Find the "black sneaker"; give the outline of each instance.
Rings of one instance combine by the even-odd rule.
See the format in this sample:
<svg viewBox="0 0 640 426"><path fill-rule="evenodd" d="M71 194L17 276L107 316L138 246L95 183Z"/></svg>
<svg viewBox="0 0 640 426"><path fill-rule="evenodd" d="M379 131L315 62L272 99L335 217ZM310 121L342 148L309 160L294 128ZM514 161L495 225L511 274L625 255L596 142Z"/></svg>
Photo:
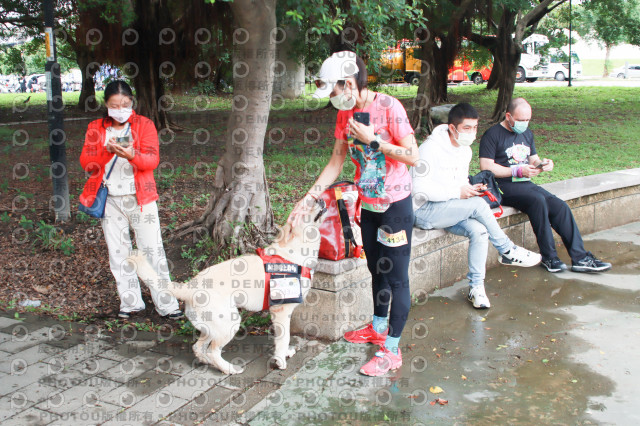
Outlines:
<svg viewBox="0 0 640 426"><path fill-rule="evenodd" d="M176 320L184 318L184 314L182 311L178 310L174 312L165 316L167 318L171 319Z"/></svg>
<svg viewBox="0 0 640 426"><path fill-rule="evenodd" d="M591 252L587 252L587 255L583 259L576 263L573 263L571 270L575 272L601 272L606 271L612 268L611 263L603 262L595 257Z"/></svg>
<svg viewBox="0 0 640 426"><path fill-rule="evenodd" d="M567 265L563 262L557 257L551 259L544 260L541 262L541 266L545 267L549 272L556 273L560 272L565 271L568 269Z"/></svg>
<svg viewBox="0 0 640 426"><path fill-rule="evenodd" d="M130 311L132 312L119 311L118 316L120 318L124 319L128 319L133 315L138 313L141 311Z"/></svg>

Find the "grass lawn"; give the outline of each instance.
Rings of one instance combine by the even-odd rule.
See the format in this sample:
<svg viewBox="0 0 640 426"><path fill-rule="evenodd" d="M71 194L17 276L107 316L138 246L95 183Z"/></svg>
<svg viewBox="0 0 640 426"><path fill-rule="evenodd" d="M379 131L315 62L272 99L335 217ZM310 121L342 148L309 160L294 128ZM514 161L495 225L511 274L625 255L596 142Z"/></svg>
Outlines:
<svg viewBox="0 0 640 426"><path fill-rule="evenodd" d="M531 124L540 156L553 159L556 166L553 172L541 174L535 181L542 183L629 168L640 167L640 158L637 154L640 147L640 106L637 88L601 87L538 87L534 84L516 85L515 96L524 96L533 105L533 118ZM330 109L303 112L305 105L313 105L315 101L308 97L275 104L270 115L264 150L264 157L273 205L278 223L283 222L297 198L303 195L321 171L328 160L331 152L336 112ZM198 162L207 163L210 170L205 179L212 178L216 164L223 151L226 123L230 107L230 97L200 97L176 96L172 119L188 128L207 129L212 139L197 147L192 132L179 132L174 142L161 147L162 161L173 161L179 164L169 173L157 172L159 189L180 195L180 185L206 187L206 182L194 179L192 166ZM475 86L454 86L449 88L450 103L468 101L479 110L481 115L479 137L487 129L497 93L487 91L484 85ZM69 144L73 146L69 155L70 161L75 168L86 122L82 121L65 123L65 130L69 129ZM411 110L417 87L394 87L378 88L401 99L407 110ZM16 121L11 111L16 99L25 99L26 95L2 94L0 100L3 121ZM0 127L0 137L4 153L12 150L10 141L16 126L10 128ZM37 110L44 107L46 101L43 93L33 94L28 106ZM348 158L340 179L352 179L354 168ZM79 97L77 93L63 93L69 110ZM478 169L477 155L472 162L472 172ZM474 143L473 148L477 154L478 145ZM182 221L175 215L176 223Z"/></svg>

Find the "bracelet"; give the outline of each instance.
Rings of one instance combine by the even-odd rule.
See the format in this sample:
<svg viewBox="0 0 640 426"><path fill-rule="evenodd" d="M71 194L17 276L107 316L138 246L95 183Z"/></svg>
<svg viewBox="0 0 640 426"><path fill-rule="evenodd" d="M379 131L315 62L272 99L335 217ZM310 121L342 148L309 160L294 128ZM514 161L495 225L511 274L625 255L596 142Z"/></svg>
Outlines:
<svg viewBox="0 0 640 426"><path fill-rule="evenodd" d="M524 177L523 176L523 167L521 166L519 167L518 168L517 177L520 178Z"/></svg>
<svg viewBox="0 0 640 426"><path fill-rule="evenodd" d="M318 197L315 195L310 193L310 192L306 192L308 193L304 196L308 195L312 197L315 201L318 201Z"/></svg>
<svg viewBox="0 0 640 426"><path fill-rule="evenodd" d="M511 173L512 177L517 177L518 173L519 166L511 166Z"/></svg>

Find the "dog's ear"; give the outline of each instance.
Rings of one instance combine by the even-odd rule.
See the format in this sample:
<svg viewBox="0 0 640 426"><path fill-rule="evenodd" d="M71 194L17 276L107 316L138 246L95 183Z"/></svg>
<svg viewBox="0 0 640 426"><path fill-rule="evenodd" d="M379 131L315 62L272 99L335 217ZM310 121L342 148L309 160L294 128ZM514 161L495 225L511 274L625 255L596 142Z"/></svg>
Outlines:
<svg viewBox="0 0 640 426"><path fill-rule="evenodd" d="M293 239L295 235L293 234L291 225L288 223L283 227L281 229L281 234L280 234L278 243L280 247L284 247Z"/></svg>

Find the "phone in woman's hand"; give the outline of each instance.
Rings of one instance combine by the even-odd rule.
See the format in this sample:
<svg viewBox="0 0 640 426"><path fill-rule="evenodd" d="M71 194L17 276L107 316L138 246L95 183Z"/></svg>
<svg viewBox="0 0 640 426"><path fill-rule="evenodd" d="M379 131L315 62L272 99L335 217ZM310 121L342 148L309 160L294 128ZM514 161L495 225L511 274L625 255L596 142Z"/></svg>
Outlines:
<svg viewBox="0 0 640 426"><path fill-rule="evenodd" d="M353 117L356 122L369 126L370 122L370 114L367 112L354 112ZM356 144L367 145L361 141L357 139L355 139L353 144Z"/></svg>
<svg viewBox="0 0 640 426"><path fill-rule="evenodd" d="M126 148L128 148L130 144L130 136L127 135L127 136L116 137L115 139L115 143L121 147Z"/></svg>

